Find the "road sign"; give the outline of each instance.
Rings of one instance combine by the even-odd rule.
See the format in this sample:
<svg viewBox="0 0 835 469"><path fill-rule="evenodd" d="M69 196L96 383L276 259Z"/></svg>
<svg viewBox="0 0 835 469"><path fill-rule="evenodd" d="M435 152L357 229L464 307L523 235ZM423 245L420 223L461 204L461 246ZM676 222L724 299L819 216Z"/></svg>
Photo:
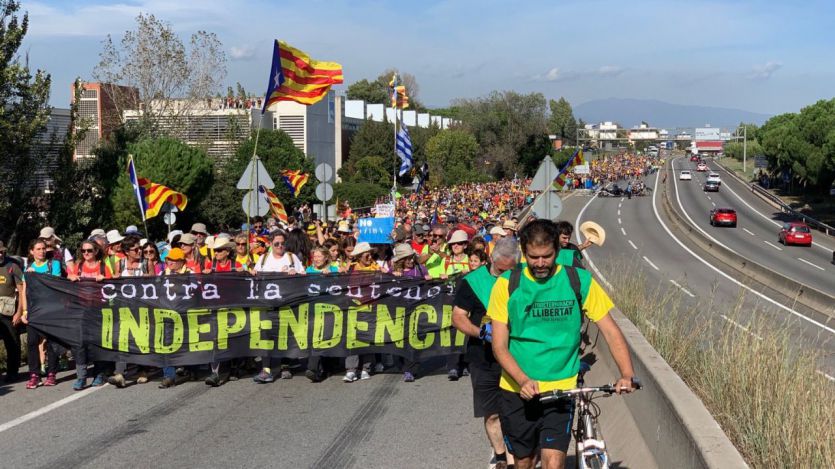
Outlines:
<svg viewBox="0 0 835 469"><path fill-rule="evenodd" d="M563 207L561 199L558 194L558 193L552 190L549 190L542 193L533 203L532 210L535 214L537 218L542 219L555 220L561 213Z"/></svg>
<svg viewBox="0 0 835 469"><path fill-rule="evenodd" d="M551 157L547 156L543 160L529 186L529 190L536 191L545 191L550 187L557 176L559 172Z"/></svg>
<svg viewBox="0 0 835 469"><path fill-rule="evenodd" d="M321 182L323 183L318 184L315 191L315 194L318 199L324 202L326 202L333 197L333 189L332 185L326 182Z"/></svg>
<svg viewBox="0 0 835 469"><path fill-rule="evenodd" d="M237 189L246 190L256 190L258 185L262 185L269 189L273 189L275 185L263 164L257 156L251 160L242 175L237 184Z"/></svg>
<svg viewBox="0 0 835 469"><path fill-rule="evenodd" d="M242 200L242 206L243 210L249 217L262 216L266 215L269 211L269 204L264 194L257 191L249 191L244 196Z"/></svg>
<svg viewBox="0 0 835 469"><path fill-rule="evenodd" d="M755 167L758 168L768 168L768 161L766 157L764 156L756 156L755 159Z"/></svg>
<svg viewBox="0 0 835 469"><path fill-rule="evenodd" d="M320 163L315 170L315 175L317 179L321 182L328 182L333 176L333 168L329 164L325 163Z"/></svg>
<svg viewBox="0 0 835 469"><path fill-rule="evenodd" d="M164 222L168 225L173 225L176 221L176 217L175 213L171 212L166 212L168 213L164 213L163 218Z"/></svg>

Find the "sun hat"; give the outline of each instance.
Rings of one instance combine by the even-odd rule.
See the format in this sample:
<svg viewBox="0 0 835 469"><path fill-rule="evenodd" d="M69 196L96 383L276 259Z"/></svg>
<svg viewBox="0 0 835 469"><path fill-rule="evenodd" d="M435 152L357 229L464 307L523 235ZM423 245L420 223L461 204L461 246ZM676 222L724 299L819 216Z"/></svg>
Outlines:
<svg viewBox="0 0 835 469"><path fill-rule="evenodd" d="M90 238L101 236L106 236L106 234L104 230L100 228L96 228L91 231L89 237Z"/></svg>
<svg viewBox="0 0 835 469"><path fill-rule="evenodd" d="M208 232L205 224L201 223L194 223L191 228L190 232L195 232L203 234L208 235Z"/></svg>
<svg viewBox="0 0 835 469"><path fill-rule="evenodd" d="M126 235L131 234L139 234L139 230L138 230L137 226L133 225L128 225L130 226L126 227L125 232Z"/></svg>
<svg viewBox="0 0 835 469"><path fill-rule="evenodd" d="M506 220L503 225L502 228L506 230L511 230L516 231L517 229L517 223L512 220Z"/></svg>
<svg viewBox="0 0 835 469"><path fill-rule="evenodd" d="M180 243L190 245L195 243L196 241L196 237L190 233L185 233L181 235L180 239Z"/></svg>
<svg viewBox="0 0 835 469"><path fill-rule="evenodd" d="M215 241L212 249L216 251L226 249L235 249L236 245L234 241L229 238L222 237L218 237Z"/></svg>
<svg viewBox="0 0 835 469"><path fill-rule="evenodd" d="M107 232L106 237L108 245L109 244L115 244L120 242L125 238L118 232L119 231L114 229Z"/></svg>
<svg viewBox="0 0 835 469"><path fill-rule="evenodd" d="M507 232L499 226L495 226L489 231L490 235L494 235L507 236Z"/></svg>
<svg viewBox="0 0 835 469"><path fill-rule="evenodd" d="M447 243L452 244L463 242L468 242L468 236L466 232L462 230L456 230L449 239Z"/></svg>
<svg viewBox="0 0 835 469"><path fill-rule="evenodd" d="M185 256L183 251L179 248L174 248L170 250L169 249L167 256L166 255L166 260L176 261L180 261L185 259Z"/></svg>
<svg viewBox="0 0 835 469"><path fill-rule="evenodd" d="M598 224L592 221L586 221L580 225L580 230L587 239L596 245L601 246L605 243L606 233L604 229Z"/></svg>
<svg viewBox="0 0 835 469"><path fill-rule="evenodd" d="M409 257L415 255L415 251L413 249L410 245L406 243L402 243L395 246L393 253L392 262L396 262Z"/></svg>
<svg viewBox="0 0 835 469"><path fill-rule="evenodd" d="M177 235L181 235L183 234L182 230L174 230L170 232L167 237L168 242L171 243L173 240Z"/></svg>
<svg viewBox="0 0 835 469"><path fill-rule="evenodd" d="M40 230L40 232L39 237L42 238L49 239L54 237L57 241L61 241L61 240L56 234L55 236L55 232L54 228L50 227L45 227Z"/></svg>
<svg viewBox="0 0 835 469"><path fill-rule="evenodd" d="M351 253L351 257L357 257L362 254L368 252L372 251L371 245L367 242L361 242L356 244L352 252Z"/></svg>

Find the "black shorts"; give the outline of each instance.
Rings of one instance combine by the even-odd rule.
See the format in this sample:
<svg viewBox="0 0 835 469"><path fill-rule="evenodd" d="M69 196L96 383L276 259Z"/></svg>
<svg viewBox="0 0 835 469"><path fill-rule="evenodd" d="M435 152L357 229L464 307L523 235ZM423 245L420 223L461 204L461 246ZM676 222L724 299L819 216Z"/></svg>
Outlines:
<svg viewBox="0 0 835 469"><path fill-rule="evenodd" d="M555 449L565 453L570 443L574 408L573 401L565 399L543 405L536 399L525 401L516 393L500 390L500 403L501 407L500 416L502 430L508 450L516 457L524 458L534 454L537 448Z"/></svg>
<svg viewBox="0 0 835 469"><path fill-rule="evenodd" d="M473 390L474 417L478 418L498 414L500 411L500 393L499 382L501 375L501 367L497 362L489 363L486 362L476 363L471 362L469 367L470 373L470 377Z"/></svg>

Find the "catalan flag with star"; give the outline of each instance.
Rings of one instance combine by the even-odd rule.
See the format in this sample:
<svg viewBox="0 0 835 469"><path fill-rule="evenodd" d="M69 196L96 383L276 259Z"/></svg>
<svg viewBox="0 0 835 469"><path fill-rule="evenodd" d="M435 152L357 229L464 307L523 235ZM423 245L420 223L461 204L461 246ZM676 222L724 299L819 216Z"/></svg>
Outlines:
<svg viewBox="0 0 835 469"><path fill-rule="evenodd" d="M260 185L258 191L265 195L269 203L272 216L284 223L288 223L288 217L284 205L275 194L264 186Z"/></svg>
<svg viewBox="0 0 835 469"><path fill-rule="evenodd" d="M281 174L282 175L282 179L294 197L298 196L302 187L309 179L309 175L297 170L283 170Z"/></svg>
<svg viewBox="0 0 835 469"><path fill-rule="evenodd" d="M163 205L167 202L177 207L180 211L184 210L187 204L188 200L184 194L175 191L163 185L154 183L147 179L138 177L132 157L129 157L128 168L129 178L139 205L143 220L157 216Z"/></svg>
<svg viewBox="0 0 835 469"><path fill-rule="evenodd" d="M289 45L286 42L275 40L270 76L262 113L272 104L279 101L294 101L301 104L308 105L314 104L324 98L332 85L343 83L343 74L342 67L339 63L313 60L306 53Z"/></svg>
<svg viewBox="0 0 835 469"><path fill-rule="evenodd" d="M576 166L585 164L582 149L578 149L570 160L566 164L562 169L559 174L554 181L554 185L559 189L563 189L567 181L567 174Z"/></svg>

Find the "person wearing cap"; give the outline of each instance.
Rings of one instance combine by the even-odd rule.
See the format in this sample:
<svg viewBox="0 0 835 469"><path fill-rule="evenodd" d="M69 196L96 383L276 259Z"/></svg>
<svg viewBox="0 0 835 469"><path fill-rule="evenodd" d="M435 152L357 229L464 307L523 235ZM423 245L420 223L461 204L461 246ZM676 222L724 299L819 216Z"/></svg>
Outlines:
<svg viewBox="0 0 835 469"><path fill-rule="evenodd" d="M198 250L201 257L205 258L209 258L210 256L209 248L206 244L206 240L209 235L205 224L201 223L194 223L191 228L190 233L192 235L195 237L195 250Z"/></svg>
<svg viewBox="0 0 835 469"><path fill-rule="evenodd" d="M118 277L117 263L124 257L124 253L122 251L121 243L124 238L117 230L110 230L105 235L106 242L104 263L106 268L111 274L114 277Z"/></svg>
<svg viewBox="0 0 835 469"><path fill-rule="evenodd" d="M211 260L202 255L196 245L197 241L197 237L189 232L190 233L185 233L180 237L179 246L185 256L186 264L191 271L195 273L209 273L211 270Z"/></svg>
<svg viewBox="0 0 835 469"><path fill-rule="evenodd" d="M512 464L512 458L507 458L499 417L499 382L501 374L501 367L493 356L491 342L491 327L486 314L492 289L498 277L515 266L519 260L519 250L517 241L512 238L506 238L497 242L491 256L492 263L481 266L464 276L458 286L454 300L452 321L455 328L468 336L466 353L473 391L474 417L483 419L486 433L495 455L497 463Z"/></svg>
<svg viewBox="0 0 835 469"><path fill-rule="evenodd" d="M451 250L450 255L444 259L444 271L442 279L456 274L469 272L469 257L466 252L469 244L467 232L460 230L456 230L451 236L447 244Z"/></svg>
<svg viewBox="0 0 835 469"><path fill-rule="evenodd" d="M63 272L65 273L73 267L74 261L72 254L68 249L64 249L61 245L62 240L55 234L54 228L50 227L45 227L40 230L39 237L46 241L47 253L47 259L57 259L62 267Z"/></svg>
<svg viewBox="0 0 835 469"><path fill-rule="evenodd" d="M557 264L583 268L584 264L583 258L581 251L589 247L592 243L588 239L579 246L570 242L574 229L573 225L567 221L561 221L557 223L559 234L560 249L556 261Z"/></svg>
<svg viewBox="0 0 835 469"><path fill-rule="evenodd" d="M439 279L445 272L444 261L448 255L448 247L446 243L446 238L447 232L446 225L437 224L431 227L431 236L428 244L424 246L423 250L420 252L419 263L425 265L432 279Z"/></svg>
<svg viewBox="0 0 835 469"><path fill-rule="evenodd" d="M24 277L20 266L7 256L7 249L4 243L0 240L0 338L4 343L6 351L6 372L5 383L12 383L19 379L19 368L21 356L21 345L19 328L22 324L23 306L25 302L22 298L25 293Z"/></svg>
<svg viewBox="0 0 835 469"><path fill-rule="evenodd" d="M178 247L170 249L165 260L166 267L163 274L167 276L185 275L194 273L186 264L186 259L184 251ZM162 389L170 388L175 386L177 373L174 366L163 367L163 378L161 383L158 387Z"/></svg>
<svg viewBox="0 0 835 469"><path fill-rule="evenodd" d="M533 468L538 454L543 467L563 467L571 436L572 407L568 406L543 407L536 397L543 392L576 388L580 362L581 330L584 316L596 323L618 368L619 376L614 386L617 393L632 392L634 373L628 346L622 332L610 314L615 308L613 302L588 271L555 263L560 246L558 225L550 220L540 219L526 224L519 234L520 244L528 262L502 274L496 281L491 291L487 311L491 321L493 355L502 368L499 404L501 426L508 449L515 458L516 468Z"/></svg>
<svg viewBox="0 0 835 469"><path fill-rule="evenodd" d="M373 254L374 249L368 242L359 242L354 246L350 256L353 260L348 269L348 272L357 273L377 272L381 270L380 266L375 260ZM366 380L371 378L370 372L374 358L374 354L365 354L361 355L351 355L345 358L346 375L342 378L344 382L349 383L356 381L359 379ZM362 363L362 369L360 375L357 375L357 371Z"/></svg>
<svg viewBox="0 0 835 469"><path fill-rule="evenodd" d="M142 258L142 248L140 245L140 238L136 235L131 235L125 236L122 242L122 251L126 256L119 260L116 265L117 277L122 278L146 276L146 266ZM115 363L115 370L113 375L108 378L108 382L112 385L118 388L124 388L126 385L125 373L127 368L127 361L120 360Z"/></svg>
<svg viewBox="0 0 835 469"><path fill-rule="evenodd" d="M427 234L431 231L429 225L421 223L417 223L419 224L415 224L412 230L412 239L410 243L413 250L417 253L422 252L424 248L427 244L426 239Z"/></svg>
<svg viewBox="0 0 835 469"><path fill-rule="evenodd" d="M429 274L425 267L421 265L417 262L417 255L409 243L402 243L395 246L393 252L391 272L394 276L417 279L430 279ZM419 368L419 363L408 358L398 357L404 373L403 378L403 382L414 382Z"/></svg>
<svg viewBox="0 0 835 469"><path fill-rule="evenodd" d="M497 241L507 236L507 232L502 228L498 226L495 226L490 229L489 234L491 238L487 246L487 253L490 254Z"/></svg>
<svg viewBox="0 0 835 469"><path fill-rule="evenodd" d="M212 250L215 256L211 259L210 272L232 272L237 270L233 258L237 243L227 236L219 236L214 239L210 246L207 243L207 247Z"/></svg>
<svg viewBox="0 0 835 469"><path fill-rule="evenodd" d="M349 272L364 272L381 271L380 265L379 265L374 258L374 249L368 242L359 242L354 247L350 255L352 261L348 269Z"/></svg>
<svg viewBox="0 0 835 469"><path fill-rule="evenodd" d="M515 236L517 228L517 224L514 220L510 219L507 219L502 225L502 229L506 231L508 236L516 237Z"/></svg>

